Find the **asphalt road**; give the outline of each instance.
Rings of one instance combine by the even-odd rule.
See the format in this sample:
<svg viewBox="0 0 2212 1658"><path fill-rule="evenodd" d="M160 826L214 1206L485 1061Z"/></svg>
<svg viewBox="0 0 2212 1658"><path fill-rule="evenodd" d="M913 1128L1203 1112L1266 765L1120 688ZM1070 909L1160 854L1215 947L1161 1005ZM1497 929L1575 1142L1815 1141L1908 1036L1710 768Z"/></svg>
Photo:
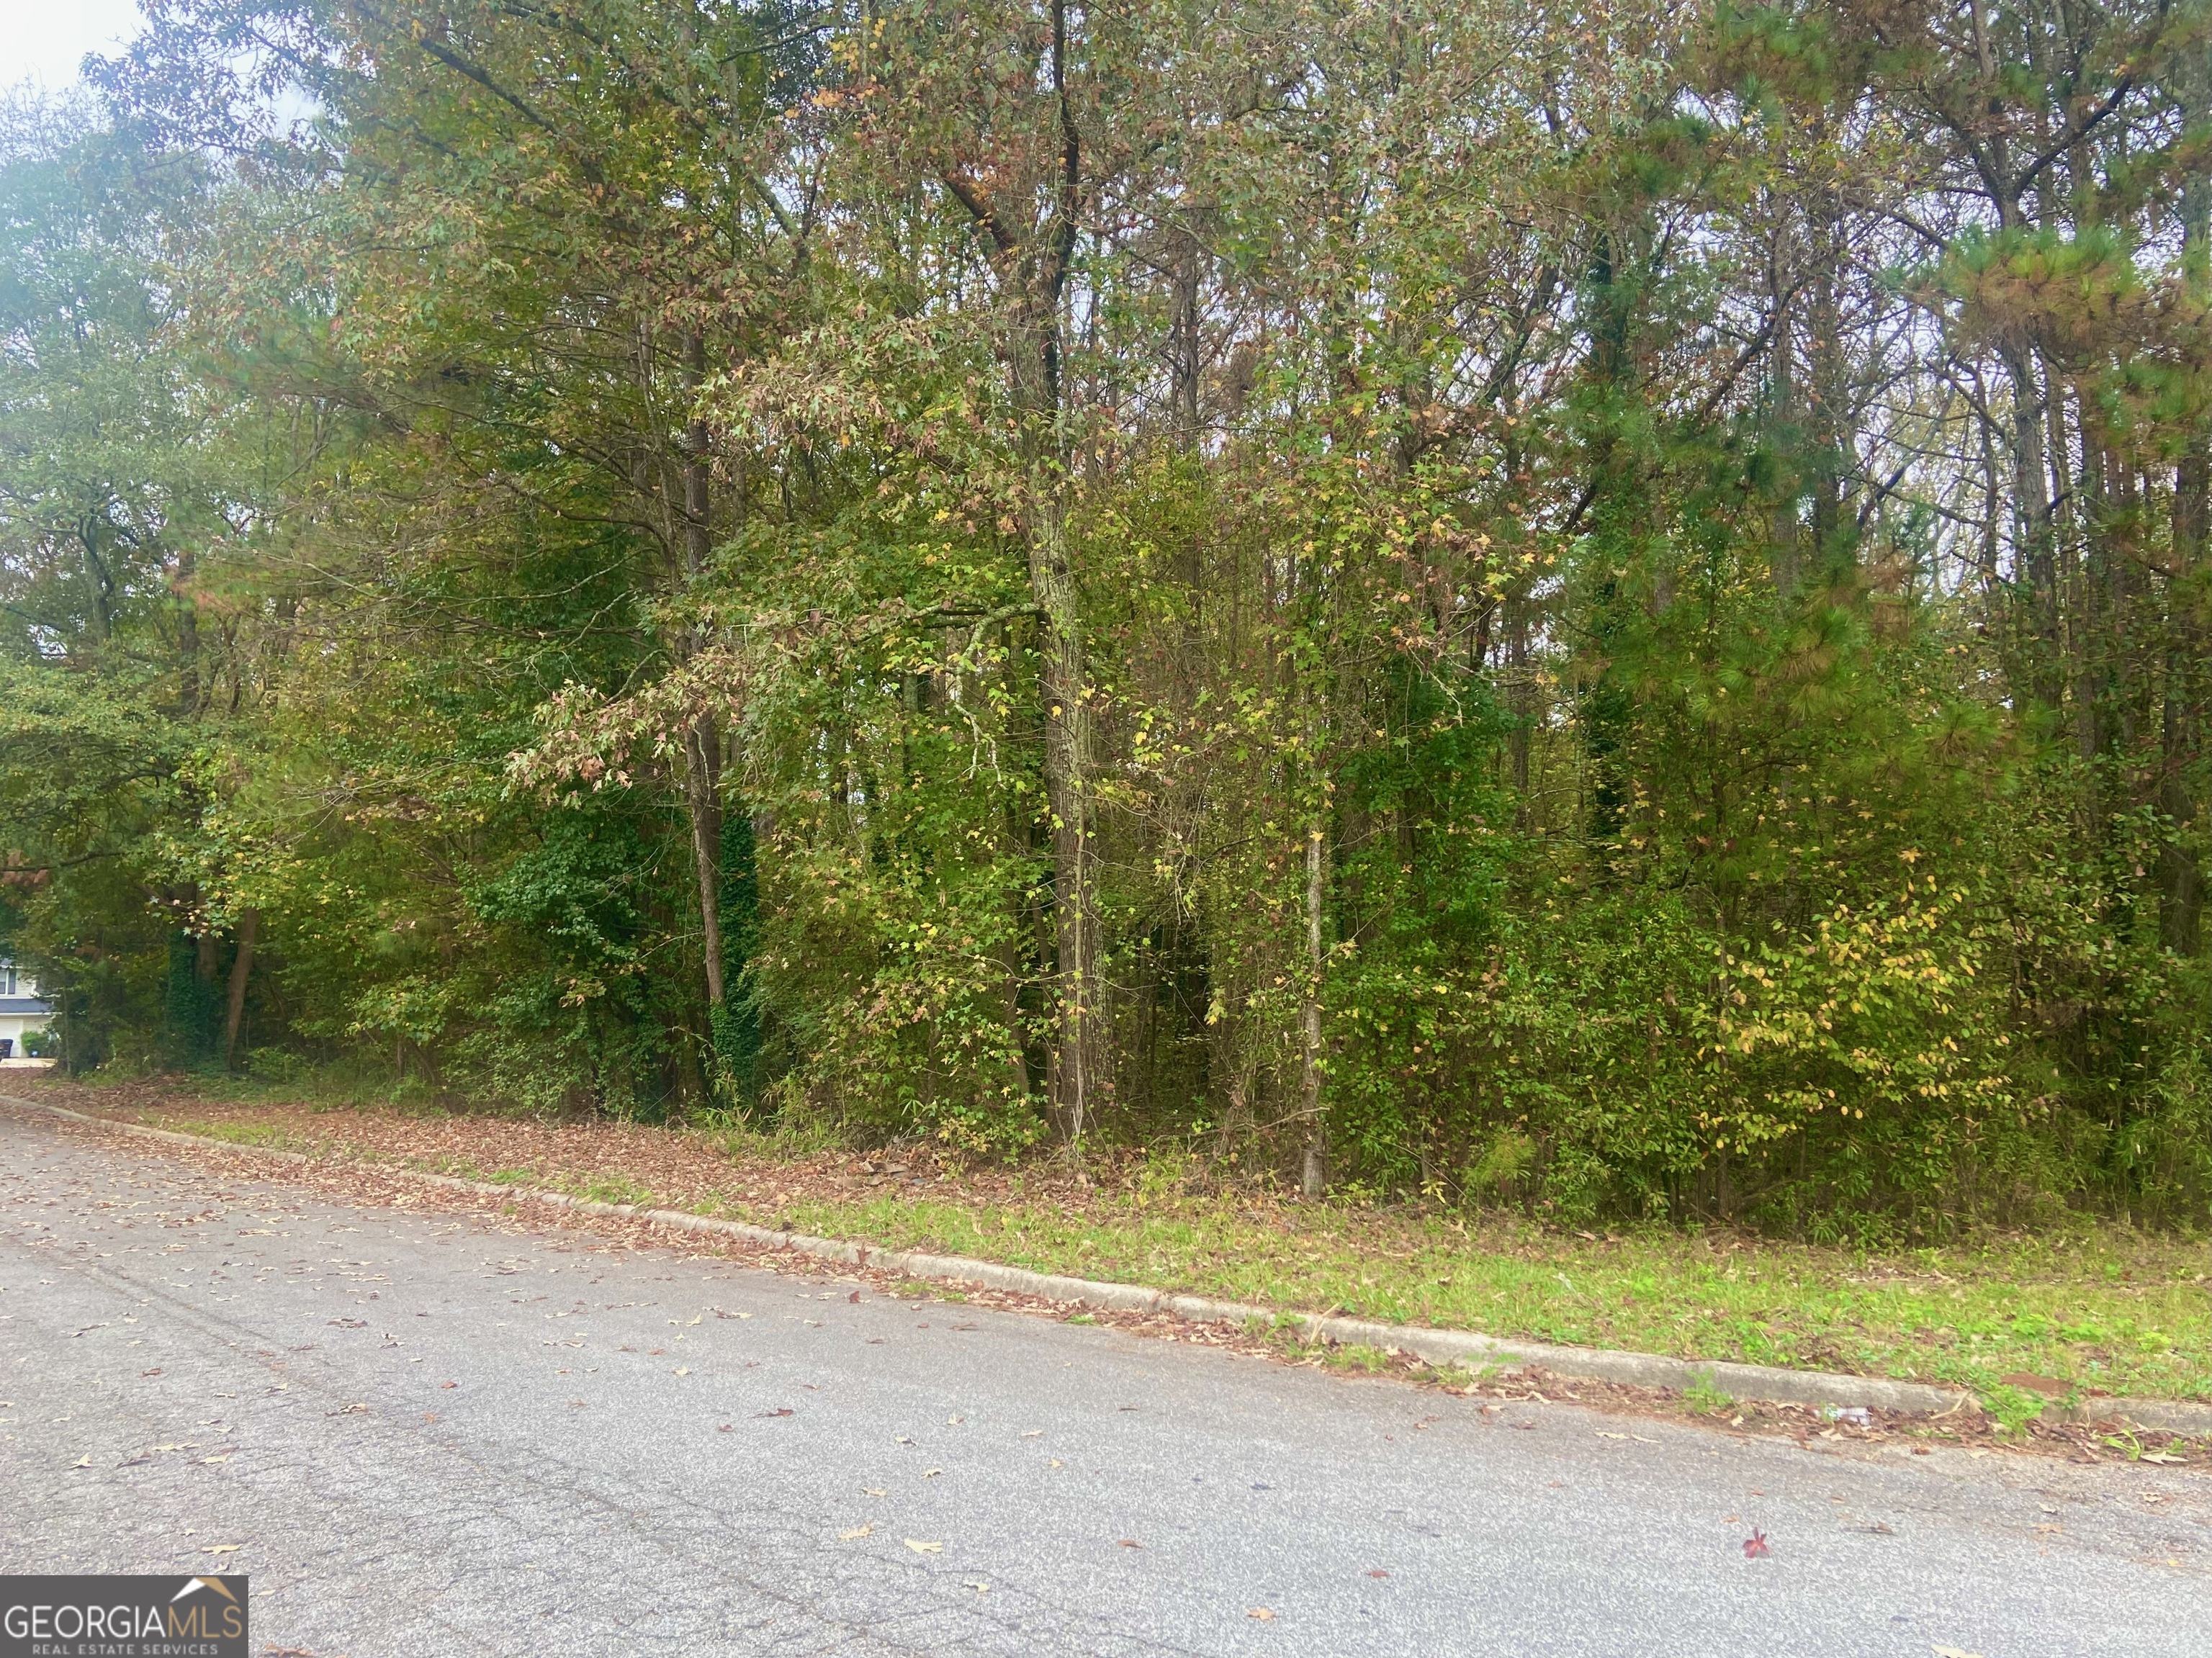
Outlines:
<svg viewBox="0 0 2212 1658"><path fill-rule="evenodd" d="M461 1655L852 1654L1802 1655L2015 1658L2212 1653L2212 1481L2167 1467L2071 1466L2056 1459L1797 1446L1544 1404L1485 1412L1478 1401L1013 1313L899 1300L826 1273L808 1278L486 1216L356 1206L11 1108L0 1108L0 1570L250 1573L255 1649L348 1658L461 1658ZM1745 1558L1755 1527L1772 1552Z"/></svg>

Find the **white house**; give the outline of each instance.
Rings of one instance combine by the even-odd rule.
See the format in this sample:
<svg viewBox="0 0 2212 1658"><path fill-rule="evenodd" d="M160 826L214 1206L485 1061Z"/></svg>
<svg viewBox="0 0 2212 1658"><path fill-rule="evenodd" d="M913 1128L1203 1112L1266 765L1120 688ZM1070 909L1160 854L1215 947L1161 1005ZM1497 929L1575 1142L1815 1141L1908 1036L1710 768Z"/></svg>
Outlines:
<svg viewBox="0 0 2212 1658"><path fill-rule="evenodd" d="M38 996L37 986L28 975L19 970L12 962L0 958L0 1064L23 1060L24 1037L45 1030L53 1012L50 1003Z"/></svg>

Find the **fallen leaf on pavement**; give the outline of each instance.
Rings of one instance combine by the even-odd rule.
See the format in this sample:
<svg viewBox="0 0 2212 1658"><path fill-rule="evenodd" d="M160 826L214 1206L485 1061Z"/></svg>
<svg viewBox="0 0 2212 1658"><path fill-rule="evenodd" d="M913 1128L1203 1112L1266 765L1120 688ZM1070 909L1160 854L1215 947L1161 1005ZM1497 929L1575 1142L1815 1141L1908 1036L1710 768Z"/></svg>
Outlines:
<svg viewBox="0 0 2212 1658"><path fill-rule="evenodd" d="M1140 1549L1143 1546L1137 1540L1124 1538L1118 1540L1118 1546L1127 1549Z"/></svg>
<svg viewBox="0 0 2212 1658"><path fill-rule="evenodd" d="M423 1412L422 1417L423 1423L433 1424L440 1420L437 1412Z"/></svg>
<svg viewBox="0 0 2212 1658"><path fill-rule="evenodd" d="M881 1497L888 1495L887 1488L862 1488L865 1494L873 1497Z"/></svg>
<svg viewBox="0 0 2212 1658"><path fill-rule="evenodd" d="M2176 1464L2183 1462L2185 1459L2163 1451L2144 1452L2139 1459L2142 1461L2162 1464Z"/></svg>
<svg viewBox="0 0 2212 1658"><path fill-rule="evenodd" d="M245 1546L241 1545L220 1545L205 1546L202 1552L212 1555L222 1555L238 1552Z"/></svg>
<svg viewBox="0 0 2212 1658"><path fill-rule="evenodd" d="M1754 1529L1753 1535L1743 1543L1744 1553L1747 1558L1765 1558L1771 1552L1765 1535L1763 1532Z"/></svg>
<svg viewBox="0 0 2212 1658"><path fill-rule="evenodd" d="M1248 1608L1247 1618L1261 1621L1273 1621L1277 1615L1273 1610L1263 1607Z"/></svg>
<svg viewBox="0 0 2212 1658"><path fill-rule="evenodd" d="M677 1367L672 1372L675 1376L688 1376L690 1372L688 1367Z"/></svg>
<svg viewBox="0 0 2212 1658"><path fill-rule="evenodd" d="M872 1532L872 1525L864 1525L840 1532L840 1540L853 1540L871 1535Z"/></svg>
<svg viewBox="0 0 2212 1658"><path fill-rule="evenodd" d="M231 1459L229 1453L208 1456L201 1460L204 1465L214 1465L226 1463Z"/></svg>
<svg viewBox="0 0 2212 1658"><path fill-rule="evenodd" d="M944 1470L938 1467L924 1470L921 1477L927 1479L939 1477L944 1473Z"/></svg>
<svg viewBox="0 0 2212 1658"><path fill-rule="evenodd" d="M1048 1463L1049 1467L1056 1469L1064 1467L1064 1463L1060 1459L1049 1459Z"/></svg>
<svg viewBox="0 0 2212 1658"><path fill-rule="evenodd" d="M92 1467L92 1461L88 1455L80 1458L77 1461L70 1466L74 1468L85 1468Z"/></svg>
<svg viewBox="0 0 2212 1658"><path fill-rule="evenodd" d="M944 1546L941 1541L925 1541L905 1538L904 1542L907 1547L919 1553L932 1554L942 1552Z"/></svg>
<svg viewBox="0 0 2212 1658"><path fill-rule="evenodd" d="M1385 1579L1390 1575L1386 1569L1370 1569L1366 1574L1370 1578L1377 1579Z"/></svg>
<svg viewBox="0 0 2212 1658"><path fill-rule="evenodd" d="M793 1407L780 1407L755 1414L759 1418L782 1418L793 1416L795 1412Z"/></svg>
<svg viewBox="0 0 2212 1658"><path fill-rule="evenodd" d="M1936 1658L1981 1658L1981 1655L1969 1652L1955 1648L1940 1644L1934 1644L1931 1650Z"/></svg>
<svg viewBox="0 0 2212 1658"><path fill-rule="evenodd" d="M1042 1430L1025 1430L1019 1435L1020 1437L1027 1438L1042 1436Z"/></svg>
<svg viewBox="0 0 2212 1658"><path fill-rule="evenodd" d="M2063 1529L2062 1525L2053 1523L2038 1524L2033 1529L2039 1533L2062 1533Z"/></svg>
<svg viewBox="0 0 2212 1658"><path fill-rule="evenodd" d="M457 1388L458 1382L449 1380L441 1384L442 1390L450 1390Z"/></svg>
<svg viewBox="0 0 2212 1658"><path fill-rule="evenodd" d="M719 1426L717 1431L726 1433L733 1431L733 1424L726 1423Z"/></svg>
<svg viewBox="0 0 2212 1658"><path fill-rule="evenodd" d="M858 1304L861 1299L860 1292L857 1289L848 1295L848 1302L852 1304Z"/></svg>

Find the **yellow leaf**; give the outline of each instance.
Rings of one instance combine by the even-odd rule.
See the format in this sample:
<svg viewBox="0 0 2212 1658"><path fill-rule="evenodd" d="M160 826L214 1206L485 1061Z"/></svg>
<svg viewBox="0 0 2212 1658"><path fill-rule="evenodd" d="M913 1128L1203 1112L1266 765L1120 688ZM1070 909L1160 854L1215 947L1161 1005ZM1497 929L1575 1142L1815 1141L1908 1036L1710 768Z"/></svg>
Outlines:
<svg viewBox="0 0 2212 1658"><path fill-rule="evenodd" d="M926 1541L909 1539L904 1539L905 1546L919 1553L934 1554L942 1552L945 1545L940 1541Z"/></svg>
<svg viewBox="0 0 2212 1658"><path fill-rule="evenodd" d="M871 1535L872 1532L872 1525L864 1525L846 1530L840 1533L840 1540L853 1540Z"/></svg>

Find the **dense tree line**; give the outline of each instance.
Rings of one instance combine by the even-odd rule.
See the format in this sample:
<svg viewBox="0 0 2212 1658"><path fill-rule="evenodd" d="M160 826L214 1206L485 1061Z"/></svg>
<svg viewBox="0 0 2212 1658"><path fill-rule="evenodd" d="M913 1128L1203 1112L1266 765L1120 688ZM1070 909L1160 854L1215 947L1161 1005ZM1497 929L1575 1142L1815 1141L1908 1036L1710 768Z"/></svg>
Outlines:
<svg viewBox="0 0 2212 1658"><path fill-rule="evenodd" d="M13 105L0 134L0 793L6 935L58 989L70 1064L353 1065L435 1097L650 1117L718 1111L994 1154L1159 1141L1304 1183L1589 1215L1725 1216L1825 1234L2031 1218L2060 1203L2200 1219L2212 1181L2212 998L2202 950L2212 656L2212 11L2195 0L1779 0L1778 3L1053 0L148 0L149 32L76 102Z"/></svg>

